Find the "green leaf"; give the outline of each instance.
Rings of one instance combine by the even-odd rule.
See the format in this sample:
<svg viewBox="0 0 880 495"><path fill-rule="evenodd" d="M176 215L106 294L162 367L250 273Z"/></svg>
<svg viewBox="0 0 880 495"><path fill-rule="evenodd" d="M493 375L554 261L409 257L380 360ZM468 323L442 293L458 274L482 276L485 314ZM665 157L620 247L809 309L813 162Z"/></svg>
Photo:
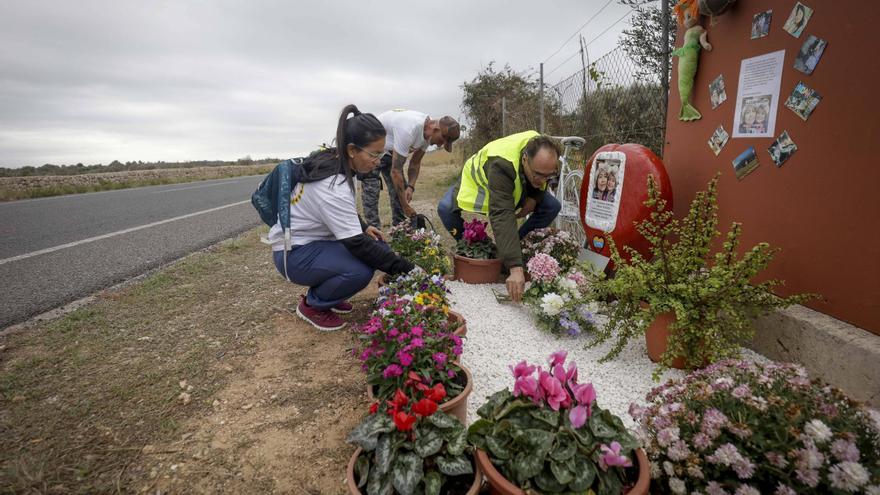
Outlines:
<svg viewBox="0 0 880 495"><path fill-rule="evenodd" d="M362 488L367 484L370 468L370 463L368 455L362 453L357 459L355 465L355 474L357 477L357 484L358 488Z"/></svg>
<svg viewBox="0 0 880 495"><path fill-rule="evenodd" d="M416 489L423 476L423 461L419 456L411 452L406 452L399 454L392 467L391 478L394 489L401 495L412 495Z"/></svg>
<svg viewBox="0 0 880 495"><path fill-rule="evenodd" d="M563 433L556 436L557 441L555 447L550 452L550 457L557 461L564 461L572 457L577 450L577 442L568 434Z"/></svg>
<svg viewBox="0 0 880 495"><path fill-rule="evenodd" d="M617 495L623 492L623 484L617 475L610 475L608 476L600 476L599 480L598 495Z"/></svg>
<svg viewBox="0 0 880 495"><path fill-rule="evenodd" d="M493 418L497 421L507 416L517 410L525 408L533 408L535 403L521 399L514 399L493 410Z"/></svg>
<svg viewBox="0 0 880 495"><path fill-rule="evenodd" d="M569 484L569 489L576 491L584 491L590 488L593 484L597 474L595 466L590 460L580 456L575 456L574 461L573 479Z"/></svg>
<svg viewBox="0 0 880 495"><path fill-rule="evenodd" d="M615 438L618 432L604 419L602 414L595 414L591 416L589 421L590 429L595 436L599 438Z"/></svg>
<svg viewBox="0 0 880 495"><path fill-rule="evenodd" d="M367 495L391 495L393 492L393 487L389 476L380 474L376 469L370 471L369 480L367 486Z"/></svg>
<svg viewBox="0 0 880 495"><path fill-rule="evenodd" d="M552 447L555 436L554 433L548 431L536 429L527 429L522 436L516 438L516 442L527 447L536 455L542 458L548 454Z"/></svg>
<svg viewBox="0 0 880 495"><path fill-rule="evenodd" d="M587 448L592 448L594 442L594 438L589 428L583 428L575 429L572 427L566 430L573 434L574 437L579 443Z"/></svg>
<svg viewBox="0 0 880 495"><path fill-rule="evenodd" d="M486 437L486 446L491 454L495 457L501 459L508 459L512 456L510 450L508 447L509 440L506 435L502 436L492 436Z"/></svg>
<svg viewBox="0 0 880 495"><path fill-rule="evenodd" d="M354 428L347 438L346 442L358 444L364 451L373 451L376 447L377 437L382 433L386 433L391 432L394 427L393 422L389 416L382 414L373 414L366 417L364 421Z"/></svg>
<svg viewBox="0 0 880 495"><path fill-rule="evenodd" d="M565 489L566 485L557 481L554 474L545 469L541 471L538 475L533 478L535 483L543 492L556 493L561 492Z"/></svg>
<svg viewBox="0 0 880 495"><path fill-rule="evenodd" d="M487 402L476 411L481 418L488 419L494 419L494 410L497 408L507 400L513 397L511 393L508 389L503 389L488 397Z"/></svg>
<svg viewBox="0 0 880 495"><path fill-rule="evenodd" d="M427 417L431 423L439 428L445 429L454 427L461 424L457 419L439 410L432 415Z"/></svg>
<svg viewBox="0 0 880 495"><path fill-rule="evenodd" d="M562 485L566 485L574 479L574 475L564 464L556 462L551 461L550 464L551 471L556 480Z"/></svg>
<svg viewBox="0 0 880 495"><path fill-rule="evenodd" d="M443 440L436 430L429 428L421 428L419 431L414 443L414 450L421 458L425 458L439 452L443 444Z"/></svg>
<svg viewBox="0 0 880 495"><path fill-rule="evenodd" d="M470 458L463 455L454 457L446 456L438 456L436 459L437 465L441 473L451 476L456 476L473 473L473 467Z"/></svg>
<svg viewBox="0 0 880 495"><path fill-rule="evenodd" d="M431 470L426 473L424 477L425 495L439 495L441 489L444 482L443 476L435 470Z"/></svg>
<svg viewBox="0 0 880 495"><path fill-rule="evenodd" d="M473 423L469 426L468 431L469 435L488 435L492 430L494 423L486 419L479 418Z"/></svg>
<svg viewBox="0 0 880 495"><path fill-rule="evenodd" d="M391 435L381 435L379 436L375 452L376 456L376 467L380 474L384 475L387 474L391 464L392 448Z"/></svg>
<svg viewBox="0 0 880 495"><path fill-rule="evenodd" d="M537 410L530 411L530 415L534 418L546 423L550 426L555 428L559 426L559 413L555 411L548 409L535 409Z"/></svg>
<svg viewBox="0 0 880 495"><path fill-rule="evenodd" d="M466 430L463 428L454 434L447 444L447 452L449 455L456 456L461 455L466 449L468 445L467 440L468 436Z"/></svg>
<svg viewBox="0 0 880 495"><path fill-rule="evenodd" d="M542 471L544 463L544 458L538 456L522 452L515 455L511 468L517 473L518 481L521 482L536 476Z"/></svg>

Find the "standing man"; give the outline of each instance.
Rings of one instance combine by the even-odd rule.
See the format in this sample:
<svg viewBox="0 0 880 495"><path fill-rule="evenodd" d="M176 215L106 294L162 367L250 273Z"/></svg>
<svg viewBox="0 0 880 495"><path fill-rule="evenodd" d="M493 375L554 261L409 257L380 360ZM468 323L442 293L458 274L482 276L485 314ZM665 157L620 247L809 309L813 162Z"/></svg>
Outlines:
<svg viewBox="0 0 880 495"><path fill-rule="evenodd" d="M427 114L410 110L391 110L377 116L386 130L385 153L378 168L371 173L359 177L363 185L362 202L366 224L382 229L378 211L378 200L382 185L382 176L388 190L392 213L392 224L396 225L405 219L416 215L415 210L410 205L420 170L421 161L429 145L435 145L451 152L452 142L459 138L460 130L458 122L448 115L438 120L432 120ZM410 160L406 179L403 173L403 167L409 156Z"/></svg>
<svg viewBox="0 0 880 495"><path fill-rule="evenodd" d="M524 290L525 278L520 240L531 231L549 226L559 213L562 204L553 196L545 193L547 182L559 175L558 162L561 151L559 143L553 138L534 131L525 131L490 142L465 162L459 182L451 187L438 204L438 213L444 225L457 240L461 238L463 230L462 210L489 216L499 255L510 274L506 281L507 291L513 301L520 301ZM517 219L532 214L518 229Z"/></svg>

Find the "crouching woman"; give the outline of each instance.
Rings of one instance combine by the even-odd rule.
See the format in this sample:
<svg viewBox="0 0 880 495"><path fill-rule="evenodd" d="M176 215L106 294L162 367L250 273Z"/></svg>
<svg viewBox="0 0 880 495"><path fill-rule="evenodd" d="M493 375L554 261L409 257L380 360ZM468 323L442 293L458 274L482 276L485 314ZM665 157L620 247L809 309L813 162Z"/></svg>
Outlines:
<svg viewBox="0 0 880 495"><path fill-rule="evenodd" d="M352 305L346 300L367 286L377 269L393 275L414 270L414 263L396 255L384 242L381 231L362 222L357 214L353 176L357 173L369 173L380 163L384 150L386 132L381 123L374 115L360 112L355 105L348 105L343 110L339 119L336 136L337 147L314 153L303 164L304 179L299 181L291 190L290 211L291 250L287 252L286 277L292 282L309 287L306 295L302 296L295 312L318 330L331 331L342 328L346 324L339 315L352 311ZM284 275L284 241L280 221L268 232L276 268Z"/></svg>

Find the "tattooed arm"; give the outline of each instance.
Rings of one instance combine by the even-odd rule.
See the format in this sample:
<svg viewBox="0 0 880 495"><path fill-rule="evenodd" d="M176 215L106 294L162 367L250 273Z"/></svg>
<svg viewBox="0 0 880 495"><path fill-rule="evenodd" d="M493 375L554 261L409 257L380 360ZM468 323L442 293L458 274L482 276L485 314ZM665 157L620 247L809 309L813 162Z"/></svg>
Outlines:
<svg viewBox="0 0 880 495"><path fill-rule="evenodd" d="M392 157L391 178L399 200L404 213L408 218L416 215L415 211L410 205L406 193L406 185L403 174L403 167L407 158L405 155L401 155L395 150Z"/></svg>
<svg viewBox="0 0 880 495"><path fill-rule="evenodd" d="M414 186L419 176L421 160L425 154L425 151L421 149L417 149L411 156L407 172L408 178L408 182L406 192L406 199L408 203L412 201L412 196L414 192Z"/></svg>

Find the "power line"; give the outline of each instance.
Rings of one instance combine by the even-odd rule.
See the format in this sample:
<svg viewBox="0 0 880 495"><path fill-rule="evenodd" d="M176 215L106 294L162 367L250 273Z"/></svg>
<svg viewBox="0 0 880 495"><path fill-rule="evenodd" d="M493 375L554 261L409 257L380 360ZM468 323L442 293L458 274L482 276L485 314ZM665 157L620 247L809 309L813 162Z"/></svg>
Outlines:
<svg viewBox="0 0 880 495"><path fill-rule="evenodd" d="M592 16L571 35L556 51L544 60L544 64L545 63L554 56L559 53L566 44L576 35L583 29L603 11L607 6L611 4L613 0L608 0L608 2L598 11Z"/></svg>
<svg viewBox="0 0 880 495"><path fill-rule="evenodd" d="M567 58L561 63L545 74L545 78L546 78L551 74L561 67L563 66L569 61L576 56L580 54L580 50L578 50L575 52Z"/></svg>
<svg viewBox="0 0 880 495"><path fill-rule="evenodd" d="M588 46L594 42L599 38L624 19L635 12L635 10L630 10L620 18L603 31L589 42L585 45Z"/></svg>

